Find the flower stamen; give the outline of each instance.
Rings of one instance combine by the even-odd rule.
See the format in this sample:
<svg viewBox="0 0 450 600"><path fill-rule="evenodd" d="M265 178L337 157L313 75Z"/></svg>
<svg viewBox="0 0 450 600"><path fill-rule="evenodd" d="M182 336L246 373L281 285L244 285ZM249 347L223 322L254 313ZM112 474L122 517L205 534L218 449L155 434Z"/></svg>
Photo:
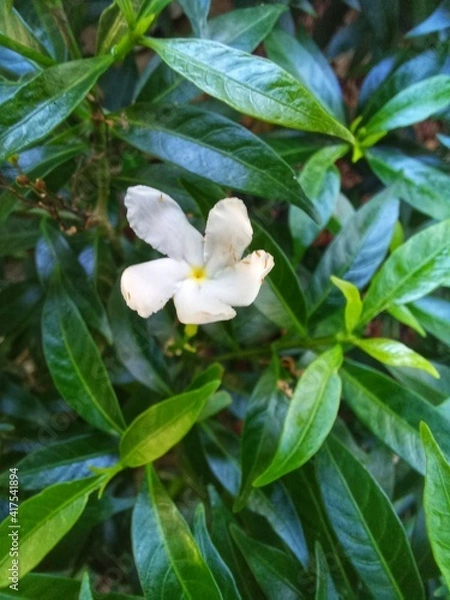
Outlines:
<svg viewBox="0 0 450 600"><path fill-rule="evenodd" d="M204 267L202 266L192 266L191 268L190 277L197 281L197 282L201 282L205 280L207 277L206 271Z"/></svg>

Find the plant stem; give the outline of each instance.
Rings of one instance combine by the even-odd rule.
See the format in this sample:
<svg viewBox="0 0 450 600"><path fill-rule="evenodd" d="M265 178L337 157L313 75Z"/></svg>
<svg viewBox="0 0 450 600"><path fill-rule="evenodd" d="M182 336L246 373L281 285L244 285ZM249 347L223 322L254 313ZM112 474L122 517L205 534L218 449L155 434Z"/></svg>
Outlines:
<svg viewBox="0 0 450 600"><path fill-rule="evenodd" d="M297 352L303 350L314 349L330 345L337 342L334 336L329 336L329 337L310 339L302 339L297 342L289 341L280 341L264 347L238 350L211 357L215 361L235 360L267 355L271 354L275 351L280 351L284 350L293 352Z"/></svg>
<svg viewBox="0 0 450 600"><path fill-rule="evenodd" d="M54 59L41 53L34 49L26 46L8 37L3 34L0 34L0 45L13 51L17 53L26 58L31 60L37 64L43 66L52 66L58 63Z"/></svg>

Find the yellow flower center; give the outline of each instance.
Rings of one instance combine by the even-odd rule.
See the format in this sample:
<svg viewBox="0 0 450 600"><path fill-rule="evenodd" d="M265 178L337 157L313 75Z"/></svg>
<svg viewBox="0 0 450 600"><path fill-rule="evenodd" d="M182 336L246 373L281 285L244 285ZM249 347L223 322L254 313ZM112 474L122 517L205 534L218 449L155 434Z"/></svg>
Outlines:
<svg viewBox="0 0 450 600"><path fill-rule="evenodd" d="M202 266L192 266L191 268L190 277L194 279L198 282L204 281L207 277L205 268Z"/></svg>

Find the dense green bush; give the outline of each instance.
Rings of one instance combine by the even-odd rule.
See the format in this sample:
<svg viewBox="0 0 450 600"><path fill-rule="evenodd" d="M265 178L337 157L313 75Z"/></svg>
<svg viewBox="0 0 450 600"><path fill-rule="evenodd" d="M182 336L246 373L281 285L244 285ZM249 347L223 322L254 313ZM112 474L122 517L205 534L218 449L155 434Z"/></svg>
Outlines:
<svg viewBox="0 0 450 600"><path fill-rule="evenodd" d="M450 116L449 3L417 0L295 0L264 4L247 0L225 5L207 0L114 0L3 0L0 5L0 178L1 360L0 397L2 448L0 551L0 598L42 599L141 598L173 600L338 598L415 599L450 596L450 298L450 184L448 123Z"/></svg>

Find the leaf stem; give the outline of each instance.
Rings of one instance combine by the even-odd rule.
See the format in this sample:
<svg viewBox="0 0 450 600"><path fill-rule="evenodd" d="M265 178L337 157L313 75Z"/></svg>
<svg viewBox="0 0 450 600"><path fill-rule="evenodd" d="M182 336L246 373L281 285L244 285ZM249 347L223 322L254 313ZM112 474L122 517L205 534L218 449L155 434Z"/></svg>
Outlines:
<svg viewBox="0 0 450 600"><path fill-rule="evenodd" d="M30 48L14 40L5 35L0 33L0 46L7 48L34 62L39 65L44 66L52 66L58 63L52 58L43 54L32 48Z"/></svg>

